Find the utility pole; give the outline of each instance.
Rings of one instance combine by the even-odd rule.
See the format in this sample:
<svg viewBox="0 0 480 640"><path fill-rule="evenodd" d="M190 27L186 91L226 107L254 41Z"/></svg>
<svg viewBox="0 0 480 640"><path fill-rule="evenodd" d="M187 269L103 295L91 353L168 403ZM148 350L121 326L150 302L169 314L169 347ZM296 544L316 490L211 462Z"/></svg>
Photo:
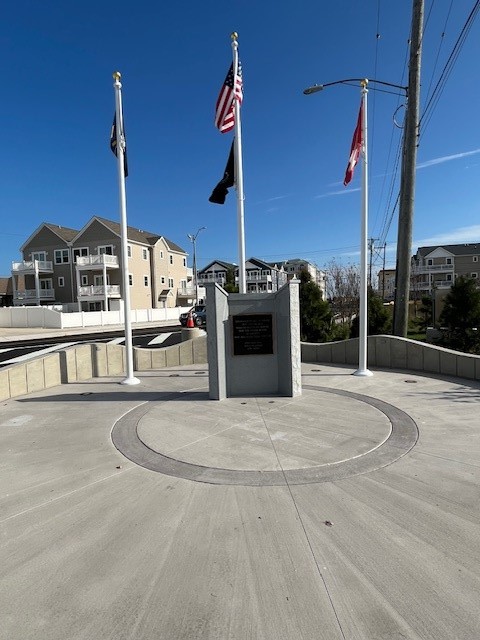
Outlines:
<svg viewBox="0 0 480 640"><path fill-rule="evenodd" d="M408 100L405 120L400 195L395 283L395 296L393 330L394 335L407 337L410 284L410 261L412 241L417 147L419 134L420 71L421 67L422 38L424 10L424 0L413 0L409 67Z"/></svg>
<svg viewBox="0 0 480 640"><path fill-rule="evenodd" d="M384 302L385 298L385 274L386 254L386 242L384 242L383 249L383 268L382 289L382 299Z"/></svg>
<svg viewBox="0 0 480 640"><path fill-rule="evenodd" d="M369 254L369 277L368 275L369 288L372 289L372 272L373 256L375 244L375 241L380 240L377 238L369 238L368 242Z"/></svg>

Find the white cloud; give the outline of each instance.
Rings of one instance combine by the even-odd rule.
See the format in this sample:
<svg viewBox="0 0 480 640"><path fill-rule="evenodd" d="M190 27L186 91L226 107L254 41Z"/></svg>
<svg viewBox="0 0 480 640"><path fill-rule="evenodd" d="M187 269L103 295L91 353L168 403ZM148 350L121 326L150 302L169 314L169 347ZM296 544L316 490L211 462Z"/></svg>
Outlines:
<svg viewBox="0 0 480 640"><path fill-rule="evenodd" d="M325 198L326 197L339 195L343 195L354 192L357 192L361 190L361 188L352 188L348 189L343 189L338 191L328 192L324 194L320 195L314 196L315 199Z"/></svg>
<svg viewBox="0 0 480 640"><path fill-rule="evenodd" d="M466 227L462 227L414 242L415 246L429 246L447 244L471 243L480 242L480 224Z"/></svg>
<svg viewBox="0 0 480 640"><path fill-rule="evenodd" d="M440 157L420 163L417 163L417 169L420 169L440 164L454 160L459 159L470 156L480 153L480 148L471 151L463 152L451 155Z"/></svg>

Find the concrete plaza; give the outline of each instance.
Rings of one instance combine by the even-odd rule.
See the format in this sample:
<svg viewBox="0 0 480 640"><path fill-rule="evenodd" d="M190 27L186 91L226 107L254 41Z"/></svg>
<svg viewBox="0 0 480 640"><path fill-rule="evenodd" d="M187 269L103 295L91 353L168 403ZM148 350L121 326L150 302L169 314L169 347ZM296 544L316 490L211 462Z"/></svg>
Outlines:
<svg viewBox="0 0 480 640"><path fill-rule="evenodd" d="M0 638L6 640L208 640L474 640L480 634L480 383L456 378L429 377L406 372L376 370L371 378L351 376L352 367L303 363L303 395L297 398L251 397L209 401L207 368L199 365L138 373L142 384L127 388L111 377L70 384L2 402L0 417L0 575Z"/></svg>

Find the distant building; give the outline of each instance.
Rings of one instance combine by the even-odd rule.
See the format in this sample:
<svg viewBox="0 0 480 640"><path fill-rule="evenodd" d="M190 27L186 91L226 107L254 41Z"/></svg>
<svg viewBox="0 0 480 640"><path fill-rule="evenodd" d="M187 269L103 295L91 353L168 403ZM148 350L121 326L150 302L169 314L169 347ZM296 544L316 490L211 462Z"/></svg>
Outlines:
<svg viewBox="0 0 480 640"><path fill-rule="evenodd" d="M13 305L69 304L76 303L79 309L86 311L118 309L123 299L123 286L120 224L94 215L80 231L50 223L43 223L33 232L20 249L23 259L12 264ZM175 307L192 303L192 288L188 286L187 265L187 253L180 247L165 237L155 233L127 227L128 272L131 304L132 309Z"/></svg>
<svg viewBox="0 0 480 640"><path fill-rule="evenodd" d="M12 279L11 277L0 277L0 307L12 306L13 302L13 298Z"/></svg>
<svg viewBox="0 0 480 640"><path fill-rule="evenodd" d="M378 295L382 297L382 299L386 301L390 301L394 299L395 291L395 279L396 269L381 269L378 274Z"/></svg>
<svg viewBox="0 0 480 640"><path fill-rule="evenodd" d="M412 258L411 269L411 297L420 297L424 295L431 295L434 290L449 289L457 278L461 276L478 280L480 273L480 243L468 243L470 244L442 245L423 247L419 247L416 253Z"/></svg>
<svg viewBox="0 0 480 640"><path fill-rule="evenodd" d="M284 285L287 281L287 275L284 269L270 264L253 257L245 261L246 285L246 293L271 292L276 291ZM200 284L204 284L208 282L215 282L222 286L226 285L227 279L227 275L230 271L235 283L238 287L239 271L238 265L220 260L214 260L205 267L198 271L198 279Z"/></svg>
<svg viewBox="0 0 480 640"><path fill-rule="evenodd" d="M306 271L311 275L313 283L314 281L322 292L322 298L325 299L326 295L326 275L324 271L318 268L315 264L303 259L296 258L270 264L278 268L283 268L290 280L294 277L299 278L301 271Z"/></svg>

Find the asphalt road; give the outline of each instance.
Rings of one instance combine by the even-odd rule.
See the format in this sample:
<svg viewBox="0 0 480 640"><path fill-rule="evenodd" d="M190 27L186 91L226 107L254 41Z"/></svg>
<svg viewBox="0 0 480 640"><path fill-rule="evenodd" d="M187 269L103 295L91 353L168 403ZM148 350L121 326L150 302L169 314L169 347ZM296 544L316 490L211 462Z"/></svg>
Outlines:
<svg viewBox="0 0 480 640"><path fill-rule="evenodd" d="M5 348L0 341L0 367L29 359L69 346L85 342L116 342L120 344L124 344L124 331L118 331L62 336L54 336L46 338L4 343ZM177 343L180 338L181 326L176 325L168 327L163 327L135 329L132 332L133 345L138 347L161 348Z"/></svg>

